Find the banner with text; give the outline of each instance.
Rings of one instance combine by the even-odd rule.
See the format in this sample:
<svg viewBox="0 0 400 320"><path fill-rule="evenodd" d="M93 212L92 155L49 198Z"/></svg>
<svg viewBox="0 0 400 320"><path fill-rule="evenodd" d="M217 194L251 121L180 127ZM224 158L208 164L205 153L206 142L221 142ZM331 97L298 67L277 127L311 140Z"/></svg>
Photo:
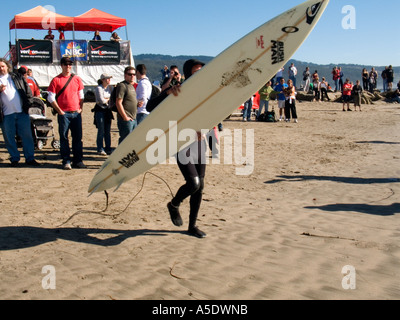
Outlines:
<svg viewBox="0 0 400 320"><path fill-rule="evenodd" d="M115 63L119 64L121 59L120 45L118 42L110 41L89 41L89 58L92 63L110 63L115 64Z"/></svg>
<svg viewBox="0 0 400 320"><path fill-rule="evenodd" d="M53 59L52 42L47 40L17 40L17 48L18 60L20 64L43 63L52 63Z"/></svg>

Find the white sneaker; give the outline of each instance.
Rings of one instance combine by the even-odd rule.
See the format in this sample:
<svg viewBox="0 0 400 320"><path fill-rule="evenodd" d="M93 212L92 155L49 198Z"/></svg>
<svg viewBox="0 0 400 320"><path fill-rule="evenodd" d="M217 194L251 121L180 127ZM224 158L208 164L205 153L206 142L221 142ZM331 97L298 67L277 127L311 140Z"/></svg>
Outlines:
<svg viewBox="0 0 400 320"><path fill-rule="evenodd" d="M103 150L99 152L96 154L103 156L107 156L107 153Z"/></svg>
<svg viewBox="0 0 400 320"><path fill-rule="evenodd" d="M296 119L293 121L296 123L298 123L298 120Z"/></svg>
<svg viewBox="0 0 400 320"><path fill-rule="evenodd" d="M71 164L69 162L65 164L64 163L63 170L72 170Z"/></svg>

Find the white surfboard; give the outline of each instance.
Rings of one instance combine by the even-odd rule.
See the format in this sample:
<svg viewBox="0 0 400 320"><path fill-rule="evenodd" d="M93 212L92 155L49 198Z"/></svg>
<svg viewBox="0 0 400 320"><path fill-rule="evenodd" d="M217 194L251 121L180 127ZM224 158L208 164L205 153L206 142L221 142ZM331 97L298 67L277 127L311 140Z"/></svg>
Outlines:
<svg viewBox="0 0 400 320"><path fill-rule="evenodd" d="M106 161L94 177L89 188L89 193L104 191L114 187L118 187L127 181L147 171L157 164L154 160L155 155L160 163L173 156L184 146L188 144L188 140L181 137L171 142L169 136L173 133L178 136L187 129L192 129L194 141L197 131L210 130L233 112L242 103L257 91L283 67L307 37L317 23L328 4L329 0L309 0L289 10L254 30L224 51L182 84L180 95L176 97L171 95L162 102L118 147Z"/></svg>

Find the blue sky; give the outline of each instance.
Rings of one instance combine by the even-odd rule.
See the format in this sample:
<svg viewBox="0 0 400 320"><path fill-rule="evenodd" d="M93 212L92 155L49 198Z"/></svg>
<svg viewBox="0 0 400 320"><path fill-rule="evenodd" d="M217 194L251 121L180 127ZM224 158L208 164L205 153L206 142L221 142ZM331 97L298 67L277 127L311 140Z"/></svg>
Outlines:
<svg viewBox="0 0 400 320"><path fill-rule="evenodd" d="M199 55L216 56L227 47L257 27L279 14L302 2L302 0L288 0L284 1L268 0L200 0L155 0L151 1L135 0L101 1L83 0L47 0L43 1L27 0L17 0L2 7L0 14L0 27L3 31L0 35L0 55L4 56L8 50L9 34L9 23L15 15L40 5L52 5L57 13L69 16L80 15L93 7L127 19L127 32L132 45L134 55L146 53L173 55ZM323 64L335 63L333 64L353 63L363 65L387 66L386 65L400 66L400 44L396 24L400 11L400 0L394 0L330 0L328 7L317 26L293 58L302 61ZM18 38L43 38L45 32L33 30L18 30ZM345 6L350 6L354 9L355 29L343 29L343 19L349 26L349 11L341 12ZM88 39L92 37L92 33L84 33L78 32L76 38ZM121 37L126 38L126 29L117 30ZM11 31L11 41L15 43L15 32ZM72 38L72 34L67 32L67 38ZM103 37L108 38L107 32Z"/></svg>

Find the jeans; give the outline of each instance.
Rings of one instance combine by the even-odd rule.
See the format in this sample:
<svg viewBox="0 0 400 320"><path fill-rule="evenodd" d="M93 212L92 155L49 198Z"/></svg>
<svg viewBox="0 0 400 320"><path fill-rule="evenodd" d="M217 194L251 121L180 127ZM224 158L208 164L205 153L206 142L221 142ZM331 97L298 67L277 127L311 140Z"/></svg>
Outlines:
<svg viewBox="0 0 400 320"><path fill-rule="evenodd" d="M96 125L98 130L97 134L97 138L96 142L97 146L97 152L105 151L107 153L111 153L111 119L107 116L106 112L98 111L95 112L95 117ZM105 144L105 149L103 146L103 140Z"/></svg>
<svg viewBox="0 0 400 320"><path fill-rule="evenodd" d="M15 138L17 134L22 140L24 154L26 162L34 161L34 144L32 134L31 124L30 119L28 114L23 112L21 113L16 113L4 116L4 120L1 124L1 127L5 141L6 147L10 155L10 162L20 162L20 153L19 153Z"/></svg>
<svg viewBox="0 0 400 320"><path fill-rule="evenodd" d="M58 115L58 120L60 140L60 153L63 165L71 162L69 142L68 135L68 131L71 131L72 142L73 164L77 164L83 160L83 154L82 131L82 117L80 113L74 112L68 112L63 115Z"/></svg>
<svg viewBox="0 0 400 320"><path fill-rule="evenodd" d="M150 114L142 113L138 113L136 118L137 124L138 125Z"/></svg>
<svg viewBox="0 0 400 320"><path fill-rule="evenodd" d="M119 144L121 144L124 139L135 129L137 125L137 121L136 120L130 121L124 121L120 119L118 119L117 121L117 125L119 130L120 139L119 137Z"/></svg>
<svg viewBox="0 0 400 320"><path fill-rule="evenodd" d="M262 112L264 105L265 107L265 112L268 112L269 106L269 101L265 100L260 100L258 114L257 112L257 117L259 117Z"/></svg>
<svg viewBox="0 0 400 320"><path fill-rule="evenodd" d="M250 120L252 111L252 100L250 99L248 100L244 103L243 118L244 121L247 117L247 120Z"/></svg>

